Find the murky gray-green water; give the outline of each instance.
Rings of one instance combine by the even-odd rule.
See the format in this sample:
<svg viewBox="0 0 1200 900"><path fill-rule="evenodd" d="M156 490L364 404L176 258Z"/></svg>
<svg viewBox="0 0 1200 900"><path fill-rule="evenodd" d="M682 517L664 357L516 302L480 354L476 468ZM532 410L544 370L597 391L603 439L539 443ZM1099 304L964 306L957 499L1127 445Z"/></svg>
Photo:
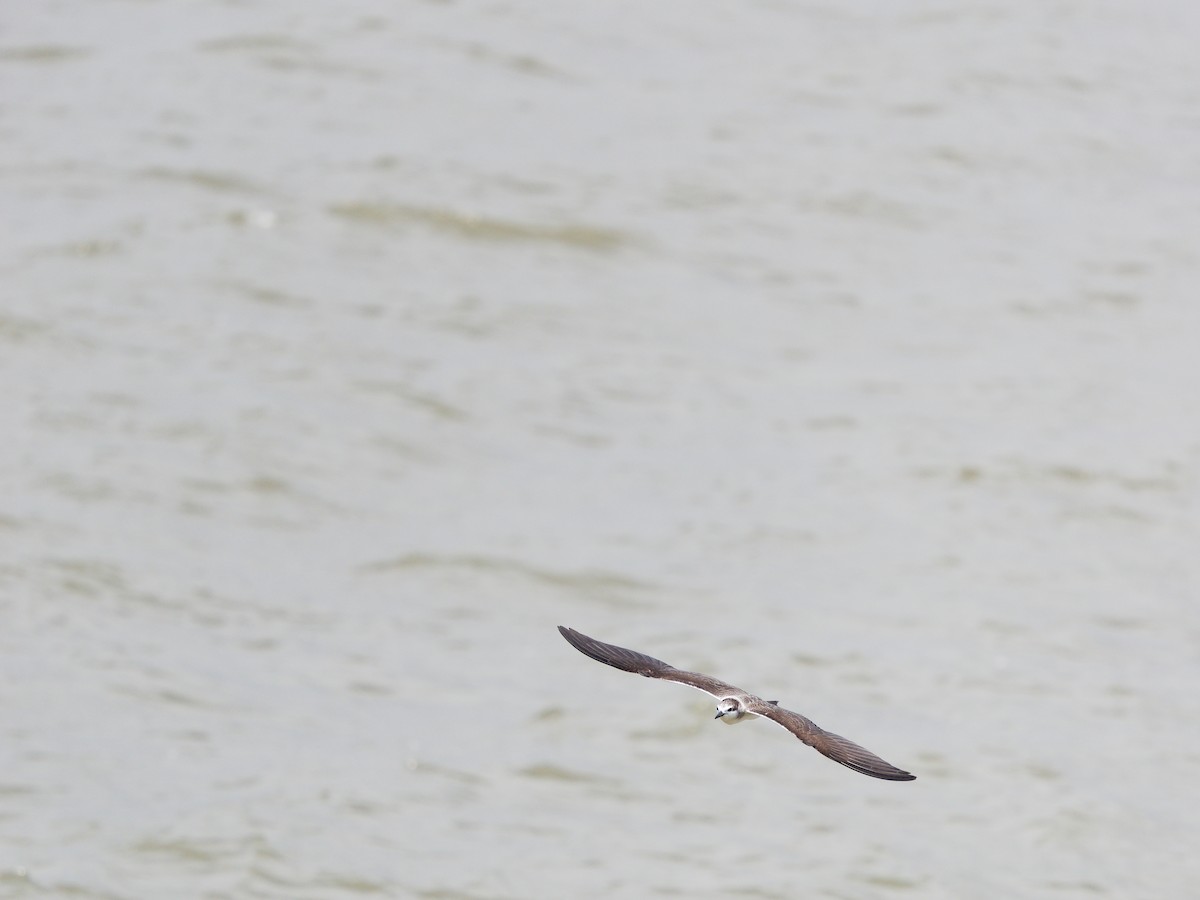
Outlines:
<svg viewBox="0 0 1200 900"><path fill-rule="evenodd" d="M997 898L1188 898L1200 879L1200 562L1200 8L1191 3L391 3L11 1L0 14L0 898ZM910 785L873 781L830 763L766 722L722 728L703 696L597 665L560 640L558 623L727 679L797 709L920 776Z"/></svg>

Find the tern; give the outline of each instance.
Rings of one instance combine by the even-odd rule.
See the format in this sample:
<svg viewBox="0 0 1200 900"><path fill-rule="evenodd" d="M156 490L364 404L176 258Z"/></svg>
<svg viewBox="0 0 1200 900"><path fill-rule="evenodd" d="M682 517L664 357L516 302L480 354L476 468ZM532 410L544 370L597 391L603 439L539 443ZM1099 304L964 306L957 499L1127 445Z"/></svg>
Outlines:
<svg viewBox="0 0 1200 900"><path fill-rule="evenodd" d="M676 682L702 691L717 699L716 717L731 725L747 717L764 717L782 726L804 743L836 762L864 775L891 781L912 781L916 776L894 766L862 747L839 735L826 731L804 716L779 706L777 701L767 701L708 675L678 669L665 662L639 652L602 642L565 626L559 626L558 630L569 643L584 655L610 666L647 677Z"/></svg>

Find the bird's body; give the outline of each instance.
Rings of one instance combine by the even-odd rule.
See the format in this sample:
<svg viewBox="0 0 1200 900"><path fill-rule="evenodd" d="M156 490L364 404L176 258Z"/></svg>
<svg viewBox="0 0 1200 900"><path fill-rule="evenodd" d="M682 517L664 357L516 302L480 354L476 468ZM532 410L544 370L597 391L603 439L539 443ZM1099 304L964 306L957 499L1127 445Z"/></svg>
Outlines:
<svg viewBox="0 0 1200 900"><path fill-rule="evenodd" d="M767 701L710 676L678 669L662 661L638 652L598 641L570 628L559 626L559 631L567 641L584 655L613 667L645 676L681 683L705 692L717 699L717 718L733 725L748 718L763 717L775 722L794 734L800 740L834 761L863 774L886 780L899 781L913 781L915 776L888 763L864 748L840 736L824 730L802 715L780 707L776 701Z"/></svg>

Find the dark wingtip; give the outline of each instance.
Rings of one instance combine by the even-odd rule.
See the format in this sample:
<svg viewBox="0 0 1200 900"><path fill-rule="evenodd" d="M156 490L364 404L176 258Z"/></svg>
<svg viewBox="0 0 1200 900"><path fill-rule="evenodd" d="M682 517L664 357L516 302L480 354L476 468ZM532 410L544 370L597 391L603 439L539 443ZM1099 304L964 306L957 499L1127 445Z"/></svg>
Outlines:
<svg viewBox="0 0 1200 900"><path fill-rule="evenodd" d="M672 668L666 663L636 651L603 642L568 627L557 626L564 639L584 655L615 668L648 676Z"/></svg>
<svg viewBox="0 0 1200 900"><path fill-rule="evenodd" d="M916 780L916 776L880 760L876 763L871 763L864 765L859 765L841 760L837 760L848 767L866 775L876 778L889 781L904 782Z"/></svg>
<svg viewBox="0 0 1200 900"><path fill-rule="evenodd" d="M885 763L889 768L883 769L876 767L868 771L864 770L864 774L868 774L874 777L886 780L902 782L912 781L916 779L915 775Z"/></svg>
<svg viewBox="0 0 1200 900"><path fill-rule="evenodd" d="M862 774L879 779L898 782L915 780L916 776L891 764L857 744L839 735L819 729L810 744L822 754L844 766Z"/></svg>
<svg viewBox="0 0 1200 900"><path fill-rule="evenodd" d="M894 768L882 769L877 766L860 766L845 762L841 760L836 760L851 769L865 775L879 779L896 782L906 782L915 780L916 776L908 772Z"/></svg>

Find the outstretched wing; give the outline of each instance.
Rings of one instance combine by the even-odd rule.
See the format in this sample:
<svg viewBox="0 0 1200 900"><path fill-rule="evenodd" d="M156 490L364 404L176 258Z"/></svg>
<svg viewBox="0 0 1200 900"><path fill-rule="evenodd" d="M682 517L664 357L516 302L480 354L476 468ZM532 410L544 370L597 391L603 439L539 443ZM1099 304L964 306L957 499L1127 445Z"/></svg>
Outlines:
<svg viewBox="0 0 1200 900"><path fill-rule="evenodd" d="M718 698L729 696L747 697L746 693L740 689L707 675L680 670L663 661L633 650L602 642L564 626L558 626L558 630L569 643L586 656L603 663L625 671L632 672L648 677L676 682L698 689Z"/></svg>
<svg viewBox="0 0 1200 900"><path fill-rule="evenodd" d="M864 748L841 736L824 730L806 717L787 709L760 701L749 706L748 711L772 720L788 730L803 742L829 758L853 770L872 777L894 781L912 781L915 776L890 764Z"/></svg>

